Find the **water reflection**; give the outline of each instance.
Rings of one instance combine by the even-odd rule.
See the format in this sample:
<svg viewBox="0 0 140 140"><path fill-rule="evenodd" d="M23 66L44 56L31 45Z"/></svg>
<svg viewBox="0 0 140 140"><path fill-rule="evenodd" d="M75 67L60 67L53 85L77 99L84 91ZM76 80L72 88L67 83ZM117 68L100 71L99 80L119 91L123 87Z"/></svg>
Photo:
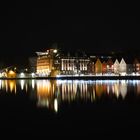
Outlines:
<svg viewBox="0 0 140 140"><path fill-rule="evenodd" d="M0 90L6 91L7 92L16 93L17 92L16 89L17 91L16 85L16 81L14 80L0 80Z"/></svg>
<svg viewBox="0 0 140 140"><path fill-rule="evenodd" d="M100 101L101 98L106 97L113 98L117 100L118 99L124 100L130 92L135 94L138 95L140 94L140 81L138 80L102 80L98 80L94 81L88 80L87 81L81 80L33 80L0 80L0 93L2 92L18 94L22 92L27 94L31 99L36 101L37 108L38 107L46 107L57 112L59 111L60 104L63 102L70 103L74 101L92 102L96 102L96 100Z"/></svg>

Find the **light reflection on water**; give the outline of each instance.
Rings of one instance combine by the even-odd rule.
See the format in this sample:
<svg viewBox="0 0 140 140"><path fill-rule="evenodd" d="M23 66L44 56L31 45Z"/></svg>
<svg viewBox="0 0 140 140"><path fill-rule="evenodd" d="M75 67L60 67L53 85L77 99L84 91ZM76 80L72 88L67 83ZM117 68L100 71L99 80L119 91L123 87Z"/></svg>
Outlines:
<svg viewBox="0 0 140 140"><path fill-rule="evenodd" d="M66 102L70 103L74 101L82 101L86 102L87 101L92 102L96 102L96 100L101 100L99 99L105 96L105 97L109 97L113 98L117 100L118 98L124 100L127 95L130 91L134 94L140 94L140 81L138 80L98 80L94 81L90 80L84 81L86 80L0 80L0 93L3 92L17 94L23 91L28 94L31 99L32 100L36 100L36 103L37 107L46 107L57 112L59 111L59 106L62 102Z"/></svg>

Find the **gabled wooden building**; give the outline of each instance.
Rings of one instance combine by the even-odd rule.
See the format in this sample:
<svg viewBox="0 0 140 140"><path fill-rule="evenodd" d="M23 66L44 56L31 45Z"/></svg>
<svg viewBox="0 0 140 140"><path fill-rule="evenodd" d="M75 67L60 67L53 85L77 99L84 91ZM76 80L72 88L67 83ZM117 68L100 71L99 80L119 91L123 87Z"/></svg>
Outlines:
<svg viewBox="0 0 140 140"><path fill-rule="evenodd" d="M96 75L101 74L102 74L102 64L99 58L98 58L95 64L95 74L98 74Z"/></svg>
<svg viewBox="0 0 140 140"><path fill-rule="evenodd" d="M114 74L119 74L120 65L118 59L116 59L114 63Z"/></svg>
<svg viewBox="0 0 140 140"><path fill-rule="evenodd" d="M102 63L102 73L103 75L107 73L107 65L105 61Z"/></svg>
<svg viewBox="0 0 140 140"><path fill-rule="evenodd" d="M112 59L110 57L107 62L107 73L110 74L114 72L114 68Z"/></svg>
<svg viewBox="0 0 140 140"><path fill-rule="evenodd" d="M133 67L134 73L140 73L140 64L137 58L135 58L133 63Z"/></svg>
<svg viewBox="0 0 140 140"><path fill-rule="evenodd" d="M122 58L120 63L119 70L120 75L126 75L127 71L127 65L123 58Z"/></svg>

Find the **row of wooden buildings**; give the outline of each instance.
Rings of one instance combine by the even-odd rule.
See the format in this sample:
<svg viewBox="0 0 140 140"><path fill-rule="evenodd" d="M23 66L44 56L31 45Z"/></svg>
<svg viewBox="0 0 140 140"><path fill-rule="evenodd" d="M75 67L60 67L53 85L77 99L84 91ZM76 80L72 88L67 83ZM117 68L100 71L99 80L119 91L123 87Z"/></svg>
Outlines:
<svg viewBox="0 0 140 140"><path fill-rule="evenodd" d="M126 63L126 61L122 57L120 61L117 59L114 60L114 58L108 58L107 60L99 58L97 58L94 60L93 60L89 58L82 59L84 58L76 59L75 57L75 61L73 58L64 58L66 59L61 59L61 66L60 70L61 74L81 74L102 75L114 75L112 74L118 75L135 74L139 74L140 72L140 64L138 60L136 58L133 63Z"/></svg>
<svg viewBox="0 0 140 140"><path fill-rule="evenodd" d="M41 52L37 53L37 58L35 62L35 71L37 75L41 76L45 76L54 75L52 76L59 75L120 75L139 74L140 72L140 63L138 59L134 59L132 63L132 60L131 62L124 58L117 58L106 56L107 57L87 56L73 56L67 55L69 56L65 56L62 54L58 54L58 52L54 49L49 49L51 50L47 50L47 52Z"/></svg>

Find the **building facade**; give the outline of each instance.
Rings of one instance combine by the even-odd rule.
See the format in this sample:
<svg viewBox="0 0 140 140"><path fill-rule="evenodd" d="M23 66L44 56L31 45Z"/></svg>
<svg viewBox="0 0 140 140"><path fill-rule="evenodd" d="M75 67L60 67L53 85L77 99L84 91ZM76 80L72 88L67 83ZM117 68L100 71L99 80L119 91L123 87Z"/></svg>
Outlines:
<svg viewBox="0 0 140 140"><path fill-rule="evenodd" d="M119 74L120 66L118 59L116 59L114 63L114 74Z"/></svg>
<svg viewBox="0 0 140 140"><path fill-rule="evenodd" d="M134 73L137 73L135 74L140 73L140 64L138 60L139 59L135 59L133 63L133 69Z"/></svg>
<svg viewBox="0 0 140 140"><path fill-rule="evenodd" d="M37 64L37 57L30 57L29 60L29 72L31 73L35 73L36 72Z"/></svg>
<svg viewBox="0 0 140 140"><path fill-rule="evenodd" d="M105 61L102 63L102 73L103 75L107 73L107 65Z"/></svg>
<svg viewBox="0 0 140 140"><path fill-rule="evenodd" d="M89 58L75 57L68 57L70 56L62 58L61 59L61 74L65 74L63 75L68 74L73 75L77 74L81 75L79 74L88 74L89 70L88 72L89 68L90 62Z"/></svg>
<svg viewBox="0 0 140 140"><path fill-rule="evenodd" d="M57 55L57 50L55 49L49 49L51 50L47 50L46 52L37 52L38 57L37 60L36 74L38 74L40 76L48 76L55 73L56 69L58 69L58 63L57 65L58 60Z"/></svg>
<svg viewBox="0 0 140 140"><path fill-rule="evenodd" d="M113 62L111 58L109 58L107 62L107 72L108 74L112 74L114 70Z"/></svg>
<svg viewBox="0 0 140 140"><path fill-rule="evenodd" d="M124 59L122 58L119 64L118 58L117 60L116 58L115 62L111 60L114 58L110 57L106 57L86 56L87 55L81 56L73 56L67 55L69 56L64 56L63 54L59 55L58 51L55 49L50 49L45 52L37 52L36 66L34 61L33 60L36 71L36 74L39 76L48 76L67 75L107 75L105 74L110 75L130 75L135 73L138 74L140 73L140 64L138 60L135 60L133 64L129 62L126 63Z"/></svg>
<svg viewBox="0 0 140 140"><path fill-rule="evenodd" d="M122 58L120 63L119 70L119 74L122 75L126 75L127 73L127 65L123 58Z"/></svg>
<svg viewBox="0 0 140 140"><path fill-rule="evenodd" d="M99 58L98 58L95 64L95 74L98 75L102 74L102 64Z"/></svg>

